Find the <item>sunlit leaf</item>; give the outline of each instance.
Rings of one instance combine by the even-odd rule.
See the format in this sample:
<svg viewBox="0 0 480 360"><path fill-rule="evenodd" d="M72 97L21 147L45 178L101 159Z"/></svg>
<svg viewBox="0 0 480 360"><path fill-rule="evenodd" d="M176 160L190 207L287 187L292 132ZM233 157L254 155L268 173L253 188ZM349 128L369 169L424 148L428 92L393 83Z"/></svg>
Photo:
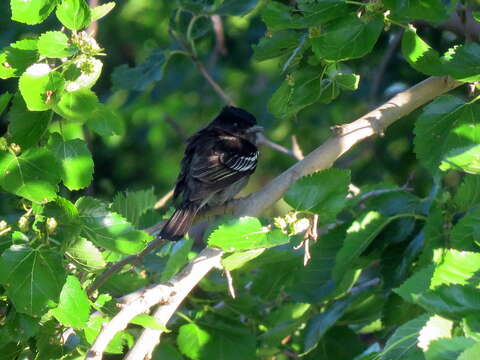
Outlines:
<svg viewBox="0 0 480 360"><path fill-rule="evenodd" d="M34 111L41 111L50 109L53 103L52 96L62 91L64 86L64 78L59 72L53 71L50 68L47 64L34 64L27 69L21 76L19 82L19 88L22 95L29 110Z"/></svg>
<svg viewBox="0 0 480 360"><path fill-rule="evenodd" d="M31 39L24 39L11 44L0 51L0 79L6 79L15 76L20 76L26 69L37 61L39 57L37 50L37 40Z"/></svg>
<svg viewBox="0 0 480 360"><path fill-rule="evenodd" d="M63 25L72 30L79 30L84 28L90 24L91 20L91 11L86 1L84 0L62 0L57 7L56 12L57 17Z"/></svg>
<svg viewBox="0 0 480 360"><path fill-rule="evenodd" d="M45 148L33 148L23 152L19 157L8 152L0 152L0 184L5 190L23 197L32 201L41 203L51 201L56 195L56 194L61 175L61 170L59 162L53 154Z"/></svg>
<svg viewBox="0 0 480 360"><path fill-rule="evenodd" d="M90 304L88 298L77 277L70 275L67 279L60 294L60 298L58 306L51 311L55 318L65 326L81 329L85 327L89 317Z"/></svg>
<svg viewBox="0 0 480 360"><path fill-rule="evenodd" d="M71 190L78 190L87 187L91 182L93 178L93 174L94 166L92 156L84 140L79 139L75 139L64 141L60 135L57 133L51 136L49 143L49 147L61 163L63 171L62 178L64 185Z"/></svg>
<svg viewBox="0 0 480 360"><path fill-rule="evenodd" d="M3 253L0 259L0 281L6 290L7 296L14 304L17 311L34 316L42 316L47 307L52 305L57 302L66 276L65 270L62 263L62 259L59 253L51 250L36 250L24 245L13 245Z"/></svg>
<svg viewBox="0 0 480 360"><path fill-rule="evenodd" d="M480 137L480 127L477 120L480 116L480 105L476 103L467 103L456 97L449 95L445 95L438 98L426 107L416 123L415 130L415 151L419 159L430 171L434 172L439 168L443 170L455 169L473 173L480 173L480 145L478 141ZM457 158L463 154L468 155L468 158Z"/></svg>
<svg viewBox="0 0 480 360"><path fill-rule="evenodd" d="M118 214L109 210L105 204L98 200L88 197L82 197L75 203L79 211L82 224L82 232L85 237L94 243L107 249L124 254L133 254L142 250L151 237L145 232L135 229L128 221Z"/></svg>
<svg viewBox="0 0 480 360"><path fill-rule="evenodd" d="M32 0L28 1L22 0L10 0L10 2L12 13L12 20L13 20L31 25L40 23L44 21L48 16L52 12L56 5L56 1L48 0Z"/></svg>
<svg viewBox="0 0 480 360"><path fill-rule="evenodd" d="M49 31L41 35L38 40L38 50L41 55L52 58L61 58L68 57L74 54L76 50L69 42L69 40L65 33L58 31Z"/></svg>
<svg viewBox="0 0 480 360"><path fill-rule="evenodd" d="M311 39L312 48L315 54L318 58L332 61L338 61L352 59L362 57L372 50L380 35L383 29L384 24L381 17L375 17L371 19L358 18L356 14L352 14L325 25L319 36Z"/></svg>
<svg viewBox="0 0 480 360"><path fill-rule="evenodd" d="M348 186L350 183L350 171L346 170L331 168L302 178L293 184L284 196L285 201L296 210L312 212L318 214L321 222L326 223L334 220L336 215L342 210L347 201L346 196L348 192Z"/></svg>

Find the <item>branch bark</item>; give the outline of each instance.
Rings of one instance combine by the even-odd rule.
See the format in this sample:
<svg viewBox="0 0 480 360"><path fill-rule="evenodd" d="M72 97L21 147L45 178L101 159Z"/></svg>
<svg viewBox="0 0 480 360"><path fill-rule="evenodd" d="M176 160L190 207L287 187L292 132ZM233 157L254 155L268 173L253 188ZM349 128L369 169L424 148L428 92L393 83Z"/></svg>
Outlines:
<svg viewBox="0 0 480 360"><path fill-rule="evenodd" d="M158 304L166 304L156 309L155 316L164 327L185 298L201 279L206 276L209 271L216 267L221 267L220 261L223 254L221 250L206 248L190 263L185 268L185 269L165 284L158 284L147 288L138 295L133 298L127 295L128 299L128 303L123 306L121 311L113 317L111 321L105 324L86 356L84 360L101 360L105 349L116 333L126 328L129 322L137 315L148 312L152 307ZM147 352L153 350L159 340L162 330L145 329L142 334L125 358L127 360L132 360L145 359Z"/></svg>

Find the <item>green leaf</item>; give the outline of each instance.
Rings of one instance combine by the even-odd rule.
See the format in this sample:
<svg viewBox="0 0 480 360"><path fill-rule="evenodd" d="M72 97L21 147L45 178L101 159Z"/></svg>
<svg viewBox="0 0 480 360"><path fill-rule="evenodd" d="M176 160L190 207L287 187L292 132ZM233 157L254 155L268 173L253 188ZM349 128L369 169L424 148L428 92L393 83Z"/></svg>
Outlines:
<svg viewBox="0 0 480 360"><path fill-rule="evenodd" d="M366 347L358 334L347 326L335 326L327 331L325 335L323 336L316 349L304 357L305 360L334 359L350 359L359 360L358 356L362 355ZM344 345L348 343L348 347Z"/></svg>
<svg viewBox="0 0 480 360"><path fill-rule="evenodd" d="M303 347L303 354L307 353L315 349L325 333L342 317L346 310L356 299L358 295L350 295L350 296L337 300L327 307L320 313L312 317L307 324L305 331L305 335Z"/></svg>
<svg viewBox="0 0 480 360"><path fill-rule="evenodd" d="M341 282L337 284L332 280L332 271L334 267L337 254L342 247L342 240L345 236L346 226L342 226L328 232L327 234L323 235L321 240L311 246L311 259L308 265L300 268L293 273L293 280L291 285L287 287L286 292L293 298L298 301L314 303L318 303L340 295L351 287L357 278L357 271L354 267L350 267L345 273Z"/></svg>
<svg viewBox="0 0 480 360"><path fill-rule="evenodd" d="M174 243L169 252L167 261L165 267L162 272L160 280L162 282L168 281L170 279L179 272L188 261L188 255L192 247L193 243L193 239L187 238L189 239L183 239Z"/></svg>
<svg viewBox="0 0 480 360"><path fill-rule="evenodd" d="M0 116L6 108L7 108L13 95L7 91L0 95Z"/></svg>
<svg viewBox="0 0 480 360"><path fill-rule="evenodd" d="M23 0L11 0L10 4L12 12L12 20L20 22L31 25L37 24L42 22L46 19L56 6L56 1L48 0L31 0L27 1Z"/></svg>
<svg viewBox="0 0 480 360"><path fill-rule="evenodd" d="M480 342L477 342L477 343L470 347L469 347L464 351L463 351L457 359L458 360L476 360L477 357L480 352Z"/></svg>
<svg viewBox="0 0 480 360"><path fill-rule="evenodd" d="M51 305L58 300L66 276L61 257L58 252L47 250L36 250L24 245L13 245L3 253L0 259L0 282L6 290L7 297L13 302L17 311L23 313L33 316L40 316L44 314L46 307Z"/></svg>
<svg viewBox="0 0 480 360"><path fill-rule="evenodd" d="M480 203L480 176L466 174L463 179L453 200L457 207L458 207L458 211L466 211L475 205Z"/></svg>
<svg viewBox="0 0 480 360"><path fill-rule="evenodd" d="M94 167L92 156L84 140L78 139L74 139L66 141L63 140L60 134L56 133L51 135L49 143L49 147L51 150L61 162L63 171L62 178L64 185L71 190L78 190L87 187L92 182Z"/></svg>
<svg viewBox="0 0 480 360"><path fill-rule="evenodd" d="M83 329L86 325L89 318L90 306L88 298L77 277L70 275L67 279L60 294L60 298L58 306L50 311L56 319L65 326L77 329Z"/></svg>
<svg viewBox="0 0 480 360"><path fill-rule="evenodd" d="M265 325L268 327L268 331L260 335L258 339L269 346L277 346L281 344L282 339L296 331L304 322L307 311L311 308L311 304L299 303L288 303L270 312L264 321Z"/></svg>
<svg viewBox="0 0 480 360"><path fill-rule="evenodd" d="M150 315L146 314L142 314L135 316L130 322L130 323L142 326L143 328L150 329L160 330L164 332L171 332L165 327L167 326L162 325L156 318Z"/></svg>
<svg viewBox="0 0 480 360"><path fill-rule="evenodd" d="M442 59L446 73L458 80L466 82L472 82L480 80L480 46L476 43L468 43L468 44L457 46L451 49L445 54Z"/></svg>
<svg viewBox="0 0 480 360"><path fill-rule="evenodd" d="M91 20L91 12L89 7L85 0L61 0L60 4L57 7L56 11L56 15L59 20L63 25L72 30L78 30L82 29L86 27L90 24Z"/></svg>
<svg viewBox="0 0 480 360"><path fill-rule="evenodd" d="M91 15L92 21L96 21L102 18L108 14L115 6L115 2L109 2L104 4L94 7L96 8L91 9Z"/></svg>
<svg viewBox="0 0 480 360"><path fill-rule="evenodd" d="M28 109L32 111L41 111L50 109L52 101L51 96L62 91L63 90L64 82L63 76L59 73L51 70L47 64L34 64L27 69L21 76L19 82L19 89L24 99Z"/></svg>
<svg viewBox="0 0 480 360"><path fill-rule="evenodd" d="M124 132L124 126L123 121L117 113L106 106L100 103L89 116L86 124L88 128L96 133L101 136L122 135Z"/></svg>
<svg viewBox="0 0 480 360"><path fill-rule="evenodd" d="M470 291L451 287L454 285L468 285L472 278L480 269L480 253L469 252L465 251L459 251L452 249L445 251L439 249L434 252L434 263L417 271L398 288L394 291L408 301L413 303L417 303L422 306L430 302L436 301L437 298L442 296L451 297L458 292L459 297L464 292L465 294L464 298L466 303L470 297ZM453 289L445 291L442 286ZM438 292L434 293L437 288L441 288ZM451 305L453 310L455 301ZM430 290L434 291L433 294Z"/></svg>
<svg viewBox="0 0 480 360"><path fill-rule="evenodd" d="M292 31L281 31L273 33L271 37L267 37L261 38L258 44L253 46L254 54L253 59L257 61L262 61L274 58L281 56L290 54L298 45L300 41L301 36L298 32Z"/></svg>
<svg viewBox="0 0 480 360"><path fill-rule="evenodd" d="M426 325L429 320L430 316L428 313L419 317L409 321L396 329L392 336L388 340L381 354L380 360L398 360L407 358L413 360L415 359L422 360L422 351L418 346L420 340L419 338L421 331Z"/></svg>
<svg viewBox="0 0 480 360"><path fill-rule="evenodd" d="M106 265L106 261L104 260L100 251L93 243L89 241L84 238L78 238L74 243L67 248L66 252L69 257L77 263L91 271L97 271L103 269Z"/></svg>
<svg viewBox="0 0 480 360"><path fill-rule="evenodd" d="M480 208L476 208L476 209L469 212L454 226L451 232L451 238L452 247L457 249L472 250L479 250L480 244Z"/></svg>
<svg viewBox="0 0 480 360"><path fill-rule="evenodd" d="M476 103L467 103L456 97L449 95L445 95L436 99L426 107L416 123L415 130L415 139L414 143L417 156L424 166L434 173L439 168L444 171L449 169L462 170L466 172L480 173L480 145L477 141L480 137L480 127L477 122L480 117L480 105ZM468 159L459 159L458 155L467 154Z"/></svg>
<svg viewBox="0 0 480 360"><path fill-rule="evenodd" d="M380 35L383 29L384 24L382 18L377 16L370 19L362 18L358 18L356 14L352 14L327 24L318 37L311 39L312 48L316 56L320 59L332 61L340 61L362 57L372 50Z"/></svg>
<svg viewBox="0 0 480 360"><path fill-rule="evenodd" d="M408 29L404 31L402 39L402 54L410 65L416 70L428 75L440 76L445 75L445 70L442 63L441 63L439 54L418 36L414 27L410 25Z"/></svg>
<svg viewBox="0 0 480 360"><path fill-rule="evenodd" d="M298 8L294 9L277 1L269 1L262 7L261 14L262 19L270 30L274 31L288 29L298 29L321 25L344 15L348 12L347 2L343 0L325 0L319 1L301 0L297 2Z"/></svg>
<svg viewBox="0 0 480 360"><path fill-rule="evenodd" d="M37 40L33 39L25 39L16 42L5 48L4 47L0 53L0 78L5 79L16 76L20 76L26 69L37 61L39 57L37 50Z"/></svg>
<svg viewBox="0 0 480 360"><path fill-rule="evenodd" d="M171 344L172 343L165 339L162 339L161 343L157 346L156 346L152 356L152 360L182 360L184 359L180 353L177 349L177 347Z"/></svg>
<svg viewBox="0 0 480 360"><path fill-rule="evenodd" d="M59 101L54 105L53 110L66 119L76 121L85 122L97 108L100 104L96 95L94 92L88 89L81 89L73 92L64 92Z"/></svg>
<svg viewBox="0 0 480 360"><path fill-rule="evenodd" d="M149 210L152 209L156 201L156 197L152 188L145 190L131 191L127 191L124 193L118 193L114 198L111 206L112 210L122 215L131 223L136 226L138 225L140 217Z"/></svg>
<svg viewBox="0 0 480 360"><path fill-rule="evenodd" d="M340 94L339 87L334 81L325 75L325 69L310 66L294 72L288 75L286 79L273 95L269 102L268 106L270 112L281 119L290 118L294 116L301 110L306 107L319 101L325 103L329 103Z"/></svg>
<svg viewBox="0 0 480 360"><path fill-rule="evenodd" d="M448 9L443 3L442 0L430 0L426 1L418 0L383 0L383 3L387 9L391 10L391 18L397 21L406 22L410 22L414 20L420 19L434 23L438 23L447 19L449 14ZM455 2L449 1L453 3Z"/></svg>
<svg viewBox="0 0 480 360"><path fill-rule="evenodd" d="M246 0L239 2L236 0L219 0L220 6L213 10L215 14L235 16L244 16L254 9L257 4L257 0Z"/></svg>
<svg viewBox="0 0 480 360"><path fill-rule="evenodd" d="M82 232L85 237L97 245L113 251L125 254L133 254L142 250L151 238L146 232L135 230L131 224L120 215L109 210L103 202L89 197L81 197L75 204L79 211L82 224Z"/></svg>
<svg viewBox="0 0 480 360"><path fill-rule="evenodd" d="M40 203L50 201L55 197L61 177L61 168L55 156L48 150L44 148L32 148L17 156L7 152L0 152L0 184L5 190L23 197L29 200Z"/></svg>
<svg viewBox="0 0 480 360"><path fill-rule="evenodd" d="M190 358L201 360L242 360L255 358L255 336L250 330L238 323L237 326L222 326L222 323L216 322L214 327L200 326L194 323L187 324L180 327L177 339L177 343L181 352Z"/></svg>
<svg viewBox="0 0 480 360"><path fill-rule="evenodd" d="M222 259L222 264L227 270L231 271L242 268L246 264L251 260L261 255L265 251L265 247L261 249L255 249L241 252L237 252L229 255Z"/></svg>
<svg viewBox="0 0 480 360"><path fill-rule="evenodd" d="M356 74L350 73L352 74L346 73L347 74L341 73L337 73L334 78L335 82L343 88L347 90L357 90L359 85L360 80L360 76Z"/></svg>
<svg viewBox="0 0 480 360"><path fill-rule="evenodd" d="M425 353L425 360L445 360L458 359L458 357L462 352L471 347L475 344L475 341L472 339L457 336L452 338L442 338L435 341L431 343L428 349Z"/></svg>
<svg viewBox="0 0 480 360"><path fill-rule="evenodd" d="M69 43L69 39L63 32L57 31L49 31L41 35L38 40L38 50L40 55L52 58L61 58L68 57L72 55L76 52L76 48Z"/></svg>
<svg viewBox="0 0 480 360"><path fill-rule="evenodd" d="M146 60L140 63L135 67L131 68L126 65L121 65L114 70L112 74L112 82L115 87L122 89L126 89L140 91L144 91L149 86L155 82L160 81L163 77L164 72L168 59L169 55L165 53L165 51L161 49L155 49L152 53Z"/></svg>
<svg viewBox="0 0 480 360"><path fill-rule="evenodd" d="M208 239L208 245L211 247L216 247L229 252L271 247L283 244L289 241L288 236L282 236L275 231L275 236L268 236L268 230L263 228L259 220L253 217L242 217L238 219L233 219L226 222L217 227L210 235Z"/></svg>
<svg viewBox="0 0 480 360"><path fill-rule="evenodd" d="M302 178L291 186L284 197L285 201L296 210L301 211L307 211L319 214L321 223L327 223L335 219L336 215L343 209L347 201L346 196L348 192L348 187L350 183L350 171L346 170L331 168Z"/></svg>
<svg viewBox="0 0 480 360"><path fill-rule="evenodd" d="M29 111L21 95L17 93L14 98L10 109L7 116L9 123L8 128L8 132L11 136L11 141L21 146L22 149L26 149L34 146L38 144L38 142L47 131L48 126L50 123L53 113L50 111L37 112Z"/></svg>
<svg viewBox="0 0 480 360"><path fill-rule="evenodd" d="M353 266L362 253L367 247L392 219L391 217L388 218L375 211L369 211L353 223L347 231L347 235L343 243L343 245L336 257L336 262L333 271L333 277L338 280L342 278L347 270Z"/></svg>
<svg viewBox="0 0 480 360"><path fill-rule="evenodd" d="M415 299L415 302L419 305L423 307L428 311L432 311L448 318L459 320L467 316L478 314L480 310L480 295L479 290L469 286L453 285L443 285L431 290L425 292Z"/></svg>

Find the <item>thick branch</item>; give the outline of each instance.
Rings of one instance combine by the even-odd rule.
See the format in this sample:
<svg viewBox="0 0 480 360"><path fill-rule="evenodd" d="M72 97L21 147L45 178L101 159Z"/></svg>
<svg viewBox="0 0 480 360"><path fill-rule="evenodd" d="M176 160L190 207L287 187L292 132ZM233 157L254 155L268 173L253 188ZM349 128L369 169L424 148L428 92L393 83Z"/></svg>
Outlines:
<svg viewBox="0 0 480 360"><path fill-rule="evenodd" d="M143 291L133 299L129 298L129 302L123 306L122 310L113 317L111 321L105 324L86 356L84 360L101 360L105 349L116 333L126 328L129 322L137 315L148 312L150 308L158 304L166 304L158 308L155 314L162 325L166 326L167 322L173 315L184 299L203 277L211 270L216 267L220 267L220 261L222 254L222 250L206 248L190 263L186 266L184 270L173 278L167 284L159 284L149 287ZM144 331L134 346L127 355L125 359L130 360L144 359L146 354L139 355L146 349L153 349L158 342L162 330L155 330L149 329Z"/></svg>

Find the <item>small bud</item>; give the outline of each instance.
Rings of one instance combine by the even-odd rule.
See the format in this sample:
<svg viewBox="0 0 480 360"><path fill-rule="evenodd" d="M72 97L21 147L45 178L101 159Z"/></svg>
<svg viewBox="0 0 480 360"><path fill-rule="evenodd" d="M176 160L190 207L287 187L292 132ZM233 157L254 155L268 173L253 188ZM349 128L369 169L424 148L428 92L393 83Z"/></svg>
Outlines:
<svg viewBox="0 0 480 360"><path fill-rule="evenodd" d="M297 221L293 224L293 233L296 234L302 233L308 229L310 225L310 221L308 219L304 218Z"/></svg>
<svg viewBox="0 0 480 360"><path fill-rule="evenodd" d="M1 231L5 230L8 226L7 222L3 220L1 221L0 222L0 231Z"/></svg>
<svg viewBox="0 0 480 360"><path fill-rule="evenodd" d="M280 229L286 229L287 225L287 223L284 218L280 217L276 217L275 219L274 217L274 226Z"/></svg>
<svg viewBox="0 0 480 360"><path fill-rule="evenodd" d="M7 141L4 137L0 137L0 150L7 151L8 147L8 145Z"/></svg>
<svg viewBox="0 0 480 360"><path fill-rule="evenodd" d="M53 234L55 231L58 225L56 219L51 217L52 218L48 218L46 223L47 227L47 230L48 234Z"/></svg>
<svg viewBox="0 0 480 360"><path fill-rule="evenodd" d="M10 147L11 149L15 154L15 155L19 155L21 152L21 148L18 144L14 143L11 143Z"/></svg>
<svg viewBox="0 0 480 360"><path fill-rule="evenodd" d="M20 230L23 232L28 231L29 227L29 221L27 217L23 216L18 220L18 225Z"/></svg>
<svg viewBox="0 0 480 360"><path fill-rule="evenodd" d="M288 74L286 77L287 83L290 87L293 87L295 84L295 80L293 75L292 74Z"/></svg>
<svg viewBox="0 0 480 360"><path fill-rule="evenodd" d="M319 26L309 27L309 38L316 38L320 36L321 34L321 27Z"/></svg>

